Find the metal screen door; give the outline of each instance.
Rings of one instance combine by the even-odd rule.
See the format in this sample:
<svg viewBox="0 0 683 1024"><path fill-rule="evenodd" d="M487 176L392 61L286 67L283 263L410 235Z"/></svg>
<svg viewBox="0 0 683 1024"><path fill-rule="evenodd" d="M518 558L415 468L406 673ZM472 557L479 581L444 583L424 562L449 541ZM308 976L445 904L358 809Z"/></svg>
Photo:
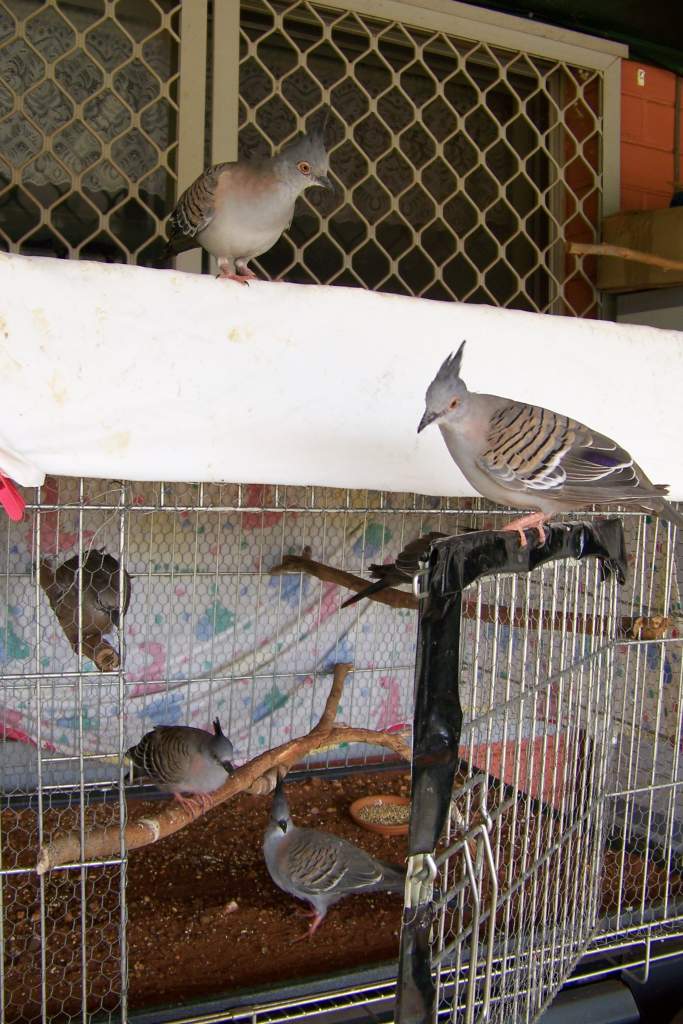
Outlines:
<svg viewBox="0 0 683 1024"><path fill-rule="evenodd" d="M179 0L60 0L2 0L0 10L0 247L23 254L157 265L164 250L164 221L174 199L177 180L181 5Z"/></svg>
<svg viewBox="0 0 683 1024"><path fill-rule="evenodd" d="M580 268L570 270L564 246L569 237L597 240L604 184L602 158L603 70L575 64L407 23L425 13L404 5L405 23L375 17L372 4L335 5L246 0L241 4L239 151L266 154L290 138L326 101L331 107L331 169L340 189L336 197L311 189L301 201L291 229L258 263L266 274L290 280L355 285L440 299L455 299L537 311L585 315L595 311L596 289Z"/></svg>
<svg viewBox="0 0 683 1024"><path fill-rule="evenodd" d="M437 856L452 901L443 907L436 944L442 1007L454 1021L533 1021L553 998L590 942L599 919L604 849L604 782L610 753L610 709L615 636L616 584L599 582L596 564L569 563L538 571L536 578L483 583L469 597L472 608L485 608L483 620L466 620L463 644L472 653L469 668L473 716L466 733L471 776L455 789L449 826ZM457 822L467 820L472 834L469 847ZM555 623L544 633L541 621ZM515 609L506 626L506 609ZM492 784L487 773L492 772L499 782Z"/></svg>

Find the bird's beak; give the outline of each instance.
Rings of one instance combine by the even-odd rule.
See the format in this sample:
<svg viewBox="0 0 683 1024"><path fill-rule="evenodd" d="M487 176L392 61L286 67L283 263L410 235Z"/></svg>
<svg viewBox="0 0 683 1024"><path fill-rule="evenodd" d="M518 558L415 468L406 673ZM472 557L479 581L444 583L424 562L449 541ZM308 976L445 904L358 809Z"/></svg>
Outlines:
<svg viewBox="0 0 683 1024"><path fill-rule="evenodd" d="M320 175L316 176L315 183L317 185L331 191L336 191L335 186L331 180L327 175Z"/></svg>
<svg viewBox="0 0 683 1024"><path fill-rule="evenodd" d="M287 822L284 820L278 820L277 824L284 834L287 830Z"/></svg>
<svg viewBox="0 0 683 1024"><path fill-rule="evenodd" d="M417 433L419 433L429 425L437 418L435 413L425 410L417 429Z"/></svg>
<svg viewBox="0 0 683 1024"><path fill-rule="evenodd" d="M223 761L223 765L226 771L230 774L234 773L235 769L234 764L230 761Z"/></svg>

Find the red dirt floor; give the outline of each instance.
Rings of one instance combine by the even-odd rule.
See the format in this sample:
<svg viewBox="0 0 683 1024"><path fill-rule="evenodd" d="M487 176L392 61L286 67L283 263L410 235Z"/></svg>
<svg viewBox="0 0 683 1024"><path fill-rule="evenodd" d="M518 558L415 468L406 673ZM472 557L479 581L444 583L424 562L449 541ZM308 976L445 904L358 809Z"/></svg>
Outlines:
<svg viewBox="0 0 683 1024"><path fill-rule="evenodd" d="M130 1010L188 1003L249 988L299 980L393 960L397 957L402 904L401 895L385 894L351 897L334 906L312 940L293 941L305 933L308 923L299 913L303 906L274 887L260 852L272 796L254 797L241 794L167 839L129 853L126 886ZM45 933L40 934L39 883L34 871L6 875L3 888L3 920L5 953L4 1008L6 1024L41 1020L41 947L45 949L46 998L50 1023L57 1024L79 1014L83 996L82 949L85 942L87 1004L93 1013L117 1010L121 994L121 867L115 864L85 870L54 870L44 877ZM402 864L406 856L407 837L386 838L358 827L347 811L354 798L378 792L408 795L408 772L352 775L335 780L318 777L286 787L295 823L334 831L384 860ZM623 907L641 900L645 862L634 853L625 856L606 850L601 913L613 910L620 883ZM7 869L35 866L38 845L35 811L2 811L2 864ZM670 898L683 898L683 879L650 862L647 871L647 905L660 902L668 888ZM79 820L76 810L51 809L44 816L45 837L74 828ZM86 811L87 824L112 822L119 813L116 805L95 804ZM158 802L131 800L129 819L156 813ZM81 927L81 905L86 907L84 931Z"/></svg>

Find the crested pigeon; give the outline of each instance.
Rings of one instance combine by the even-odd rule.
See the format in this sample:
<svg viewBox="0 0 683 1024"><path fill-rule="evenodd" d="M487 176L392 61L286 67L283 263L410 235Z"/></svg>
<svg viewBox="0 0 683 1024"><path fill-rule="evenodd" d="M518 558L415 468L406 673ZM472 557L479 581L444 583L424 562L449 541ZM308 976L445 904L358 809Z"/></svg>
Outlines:
<svg viewBox="0 0 683 1024"><path fill-rule="evenodd" d="M273 882L283 891L310 904L312 922L307 933L311 937L325 918L328 908L347 895L382 891L402 893L405 883L405 873L397 867L379 861L362 849L343 839L330 833L310 828L299 828L293 824L281 780L277 784L263 843L264 860Z"/></svg>
<svg viewBox="0 0 683 1024"><path fill-rule="evenodd" d="M581 510L594 504L623 504L653 513L678 526L683 526L683 516L664 499L668 489L665 485L654 485L626 451L609 438L570 418L540 407L497 396L470 392L459 374L465 341L457 352L445 360L426 392L425 411L418 426L418 433L433 422L437 423L451 456L469 482L481 495L497 503L534 511L507 524L503 529L519 532L522 546L526 545L525 528L534 528L543 542L545 538L543 524L558 513Z"/></svg>
<svg viewBox="0 0 683 1024"><path fill-rule="evenodd" d="M92 549L83 557L76 554L54 569L48 559L41 559L39 570L39 581L62 628L74 651L78 653L80 647L85 655L93 660L99 669L109 671L119 667L119 655L104 638L120 625L119 590L122 589L122 608L124 616L128 609L131 591L131 579L126 570L121 568L117 559L102 549ZM81 588L79 592L79 565L82 565ZM80 643L79 638L79 594L83 594L80 604Z"/></svg>
<svg viewBox="0 0 683 1024"><path fill-rule="evenodd" d="M182 194L169 218L168 254L176 254L200 245L217 259L221 277L245 283L257 277L247 267L248 261L268 251L291 224L296 200L308 187L317 186L334 190L328 175L329 161L324 142L324 133L329 112L326 108L322 122L284 147L280 153L269 159L248 159L221 163L209 168Z"/></svg>
<svg viewBox="0 0 683 1024"><path fill-rule="evenodd" d="M121 578L123 582L123 613L127 612L130 599L130 577L126 570L121 571L118 560L103 549L93 549L86 554L82 561L82 593L83 597L82 622L84 630L93 625L103 634L110 632L113 626L119 627L119 590ZM51 578L45 577L46 591L55 610L61 616L68 612L76 623L78 619L78 572L81 559L78 554L62 563L54 572L46 559L41 560L41 570L49 570Z"/></svg>
<svg viewBox="0 0 683 1024"><path fill-rule="evenodd" d="M233 756L233 744L223 733L218 718L213 721L213 734L198 728L187 726L156 726L154 730L145 734L137 744L128 749L126 755L135 767L155 782L162 791L171 793L182 806L194 815L197 804L204 811L209 803L205 795L219 789L234 770L231 760ZM191 794L190 800L184 794Z"/></svg>
<svg viewBox="0 0 683 1024"><path fill-rule="evenodd" d="M341 608L349 607L361 600L383 589L411 582L418 570L420 561L426 554L429 548L434 541L448 535L435 531L431 531L409 542L398 555L395 562L386 564L371 564L368 571L375 581L366 588L350 597L342 603Z"/></svg>

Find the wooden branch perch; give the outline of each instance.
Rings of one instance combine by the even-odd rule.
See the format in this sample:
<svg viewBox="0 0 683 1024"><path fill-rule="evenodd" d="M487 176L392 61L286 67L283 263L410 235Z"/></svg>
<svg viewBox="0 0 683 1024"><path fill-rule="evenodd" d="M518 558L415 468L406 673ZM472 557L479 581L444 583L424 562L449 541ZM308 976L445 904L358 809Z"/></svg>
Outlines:
<svg viewBox="0 0 683 1024"><path fill-rule="evenodd" d="M345 571L312 560L306 557L286 555L281 564L269 570L270 575L280 575L288 573L302 572L328 582L333 582L357 592L368 586L369 581ZM482 621L535 629L539 628L539 615L536 609L511 608L501 605L496 607L486 604L480 605L466 600L462 607L462 617L469 619L480 617ZM602 618L596 620L578 613L564 615L557 611L553 618L547 610L541 617L540 628L546 630L552 628L588 634L602 630L606 625ZM369 595L368 600L375 600L393 607L416 609L420 606L413 594L393 588ZM622 618L622 629L625 635L630 628L632 618Z"/></svg>
<svg viewBox="0 0 683 1024"><path fill-rule="evenodd" d="M264 791L270 791L278 774L285 774L306 755L322 747L336 746L342 743L369 743L387 747L406 760L410 760L410 748L400 734L333 725L346 677L352 669L352 664L344 663L335 665L332 687L319 722L309 733L263 753L235 771L220 789L207 795L207 811L243 791L251 790L268 771L273 774L272 782ZM117 823L87 832L83 850L80 843L80 832L76 830L57 836L41 848L36 868L38 875L42 875L54 867L77 860L105 859L120 854L120 827ZM133 819L125 825L124 840L128 851L153 843L182 829L196 819L176 802L164 802L157 816Z"/></svg>
<svg viewBox="0 0 683 1024"><path fill-rule="evenodd" d="M333 582L357 593L363 590L373 582L348 572L313 560L303 556L285 555L282 563L269 570L269 575L273 576L291 573L302 572L327 582ZM391 607L415 610L419 607L417 599L412 593L402 591L396 588L387 588L367 596L369 600L373 600Z"/></svg>
<svg viewBox="0 0 683 1024"><path fill-rule="evenodd" d="M683 261L671 259L620 246L604 243L592 244L577 243L573 242L568 245L568 253L575 255L592 255L612 257L640 263L656 267L666 271L683 271Z"/></svg>

